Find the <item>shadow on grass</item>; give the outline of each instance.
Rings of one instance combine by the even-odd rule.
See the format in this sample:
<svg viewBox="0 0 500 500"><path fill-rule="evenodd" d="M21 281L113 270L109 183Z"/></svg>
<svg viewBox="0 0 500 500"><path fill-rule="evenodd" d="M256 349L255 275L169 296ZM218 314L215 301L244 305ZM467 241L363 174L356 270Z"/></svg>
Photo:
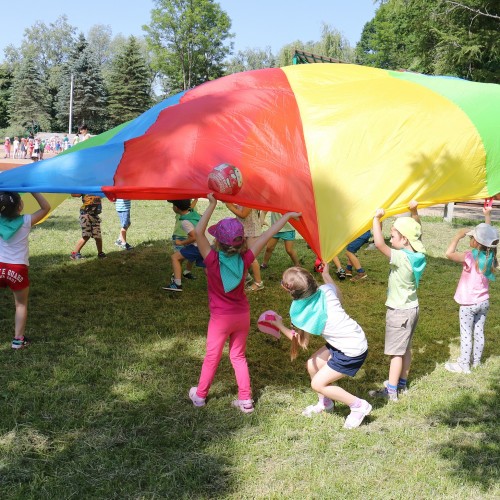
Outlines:
<svg viewBox="0 0 500 500"><path fill-rule="evenodd" d="M441 456L453 463L453 473L460 481L477 485L484 491L498 484L500 477L500 429L499 425L500 413L500 371L492 373L491 384L484 393L467 393L458 399L451 405L433 417L438 422L457 430L452 439L443 445L440 450Z"/></svg>

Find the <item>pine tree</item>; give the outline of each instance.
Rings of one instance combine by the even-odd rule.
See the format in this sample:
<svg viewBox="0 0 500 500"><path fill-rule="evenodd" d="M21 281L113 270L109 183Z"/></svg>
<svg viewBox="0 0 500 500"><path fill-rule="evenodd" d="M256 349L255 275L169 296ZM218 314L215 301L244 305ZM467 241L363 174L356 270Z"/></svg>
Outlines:
<svg viewBox="0 0 500 500"><path fill-rule="evenodd" d="M69 114L71 75L73 75L73 122L76 126L80 123L85 123L93 133L99 133L105 130L107 125L107 95L100 68L95 55L87 43L83 34L80 35L67 65L64 69L65 77L62 79L63 83L57 95L57 117L62 127L68 122Z"/></svg>
<svg viewBox="0 0 500 500"><path fill-rule="evenodd" d="M9 103L10 126L20 125L33 132L50 129L50 98L46 86L43 82L34 59L31 57L24 57L20 64L15 70L14 75Z"/></svg>
<svg viewBox="0 0 500 500"><path fill-rule="evenodd" d="M109 79L108 89L109 93L108 108L111 126L115 126L126 121L134 119L149 108L152 104L151 93L151 89L152 73L148 68L145 60L140 51L140 47L135 38L131 35L127 44L115 59Z"/></svg>
<svg viewBox="0 0 500 500"><path fill-rule="evenodd" d="M12 80L13 76L11 71L10 71L5 63L0 66L0 129L8 127L9 123L8 106L11 93Z"/></svg>

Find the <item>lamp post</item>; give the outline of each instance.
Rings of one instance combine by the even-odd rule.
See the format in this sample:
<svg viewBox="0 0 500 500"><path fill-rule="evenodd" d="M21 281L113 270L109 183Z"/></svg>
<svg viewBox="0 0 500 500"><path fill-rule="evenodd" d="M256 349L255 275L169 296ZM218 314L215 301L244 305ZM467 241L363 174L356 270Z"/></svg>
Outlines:
<svg viewBox="0 0 500 500"><path fill-rule="evenodd" d="M74 78L73 74L71 74L70 87L70 94L69 113L69 127L68 134L71 134L72 128L72 122L73 102L73 90Z"/></svg>

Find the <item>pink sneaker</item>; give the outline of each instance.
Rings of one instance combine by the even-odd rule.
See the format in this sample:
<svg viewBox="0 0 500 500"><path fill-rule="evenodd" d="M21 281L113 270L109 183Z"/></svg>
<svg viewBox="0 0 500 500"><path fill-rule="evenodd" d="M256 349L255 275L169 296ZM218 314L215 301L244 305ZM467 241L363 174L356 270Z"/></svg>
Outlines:
<svg viewBox="0 0 500 500"><path fill-rule="evenodd" d="M351 408L351 411L345 421L344 426L345 429L353 429L359 427L365 417L371 413L372 407L367 401L361 399L361 406L357 408Z"/></svg>
<svg viewBox="0 0 500 500"><path fill-rule="evenodd" d="M197 394L197 387L192 387L189 392L189 397L193 403L194 407L201 407L205 406L205 398L200 398Z"/></svg>
<svg viewBox="0 0 500 500"><path fill-rule="evenodd" d="M320 401L314 405L309 405L302 413L302 415L307 417L311 417L315 414L318 414L324 411L332 411L334 408L334 402L330 400L330 404L328 404L325 406L324 402L320 402Z"/></svg>
<svg viewBox="0 0 500 500"><path fill-rule="evenodd" d="M247 413L248 414L253 412L254 410L253 401L252 399L246 400L241 400L237 399L237 400L232 401L232 405L235 407L239 408L243 413Z"/></svg>

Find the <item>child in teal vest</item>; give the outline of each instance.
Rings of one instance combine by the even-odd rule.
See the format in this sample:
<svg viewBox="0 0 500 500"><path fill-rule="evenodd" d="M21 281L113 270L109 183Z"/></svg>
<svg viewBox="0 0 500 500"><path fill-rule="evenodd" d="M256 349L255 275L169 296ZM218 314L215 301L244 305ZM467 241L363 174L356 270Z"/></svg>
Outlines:
<svg viewBox="0 0 500 500"><path fill-rule="evenodd" d="M172 254L171 258L173 271L173 275L168 285L161 287L165 290L180 292L182 291L182 262L186 260L191 263L195 264L199 267L205 267L202 257L197 247L194 229L200 219L200 214L191 208L191 199L183 199L181 200L172 200L173 210L179 217L180 227L187 235L185 240L178 239L174 240L174 245L181 248Z"/></svg>

